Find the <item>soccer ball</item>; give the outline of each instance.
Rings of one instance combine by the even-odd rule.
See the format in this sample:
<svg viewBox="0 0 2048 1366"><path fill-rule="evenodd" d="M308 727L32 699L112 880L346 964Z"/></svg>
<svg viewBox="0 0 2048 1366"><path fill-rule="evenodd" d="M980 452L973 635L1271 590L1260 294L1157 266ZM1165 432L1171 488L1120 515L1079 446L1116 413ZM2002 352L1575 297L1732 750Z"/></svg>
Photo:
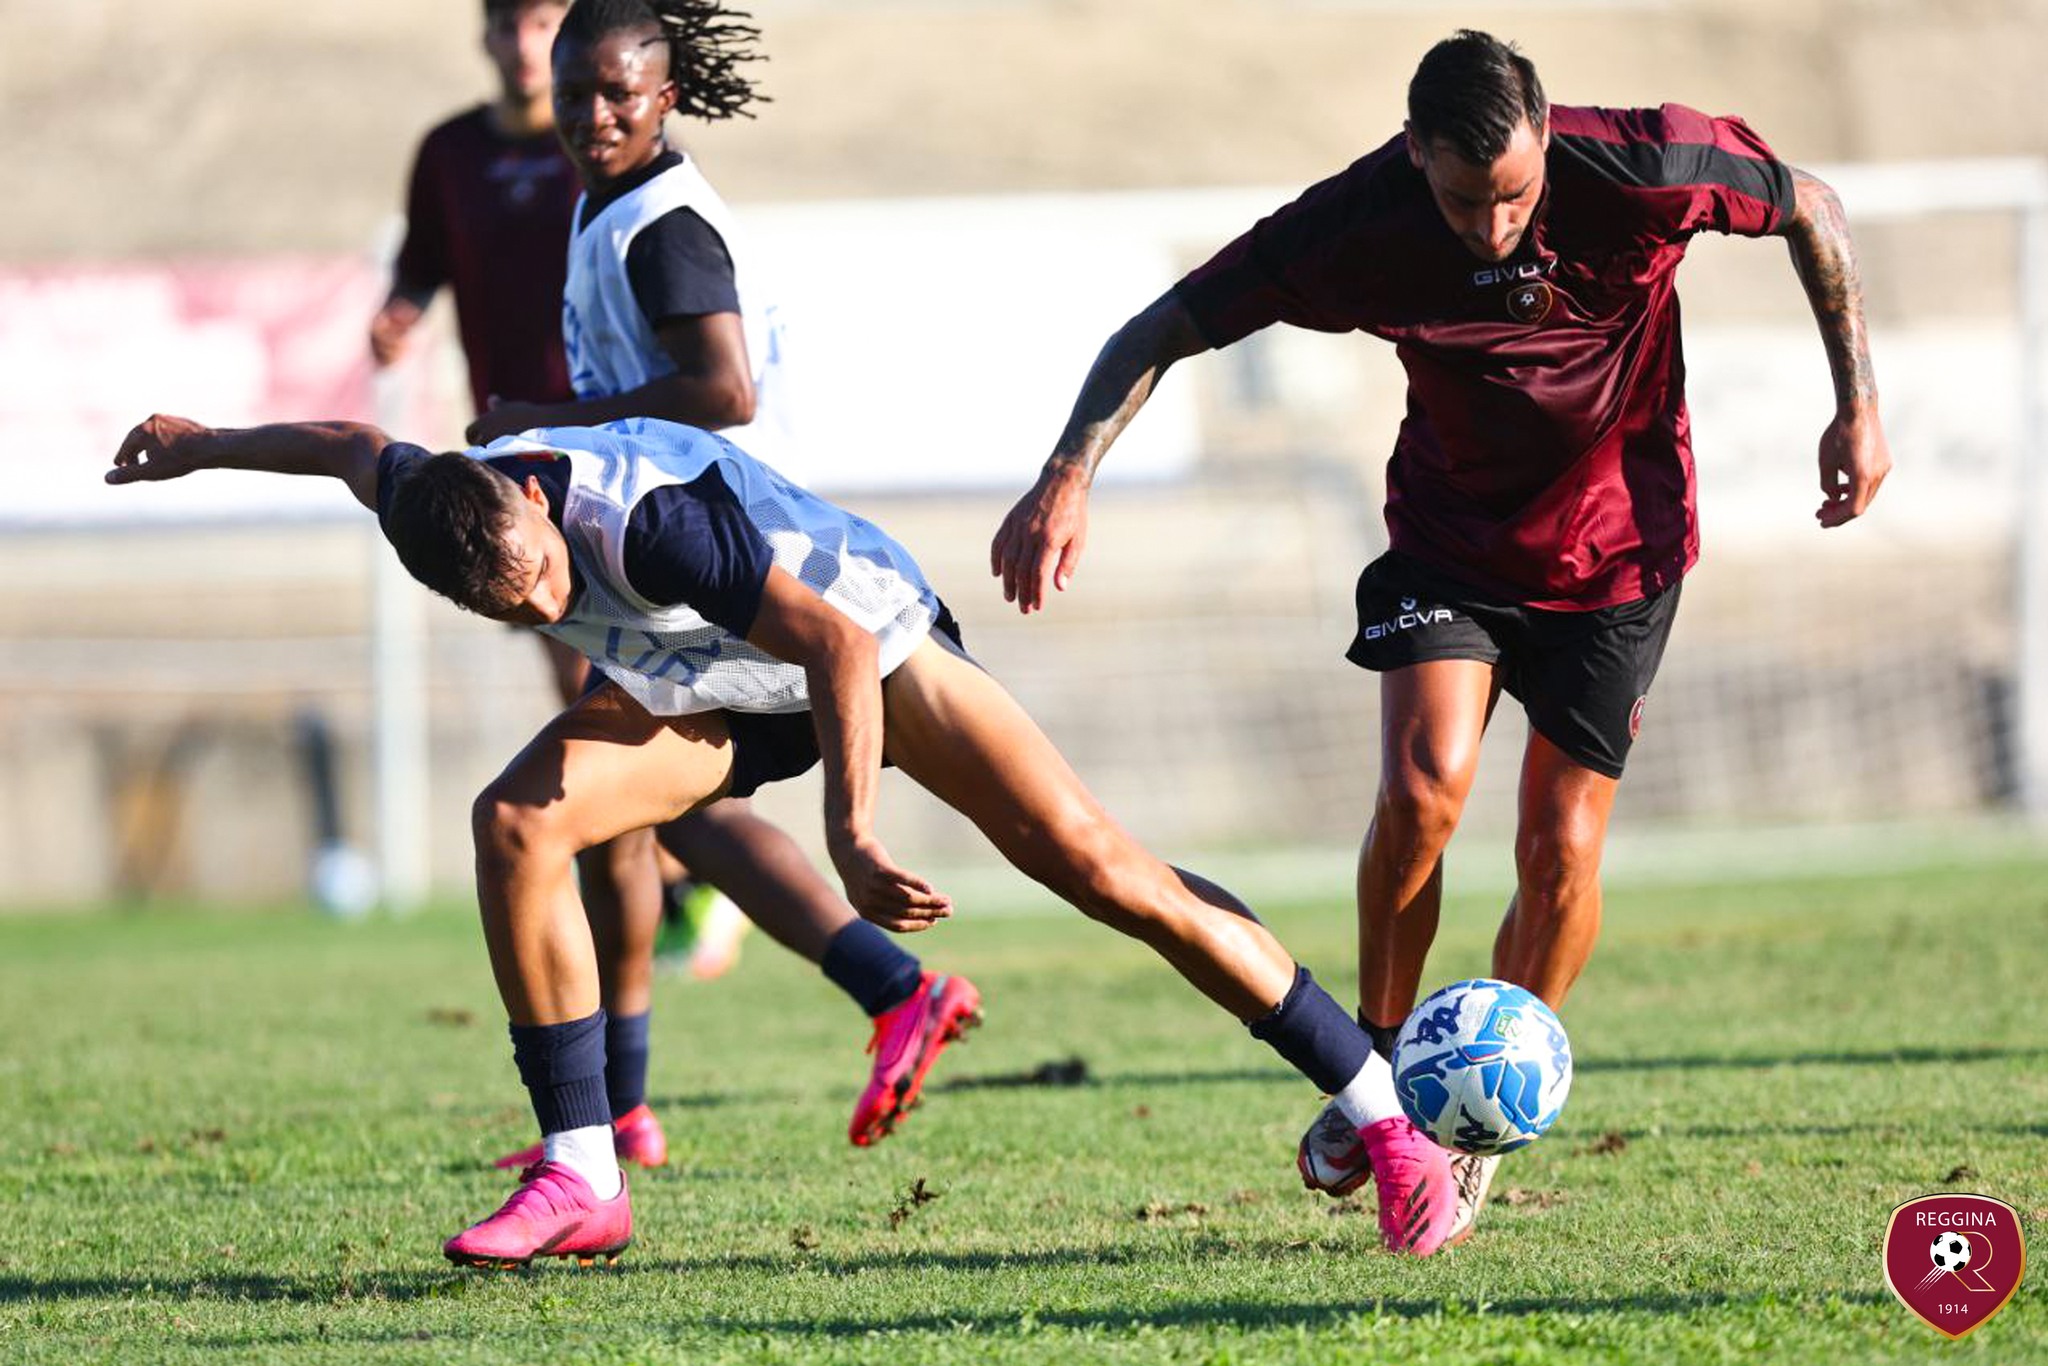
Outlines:
<svg viewBox="0 0 2048 1366"><path fill-rule="evenodd" d="M1972 1251L1969 1239L1961 1233L1954 1231L1947 1231L1935 1238L1931 1246L1931 1257L1935 1266L1944 1272L1954 1272L1966 1267L1971 1259Z"/></svg>
<svg viewBox="0 0 2048 1366"><path fill-rule="evenodd" d="M1394 1046L1393 1067L1399 1100L1411 1121L1442 1146L1477 1155L1494 1155L1519 1149L1543 1134L1560 1114L1573 1076L1569 1042L1555 1014L1540 1000L1522 988L1498 980L1476 979L1453 983L1423 1000L1403 1024Z"/></svg>

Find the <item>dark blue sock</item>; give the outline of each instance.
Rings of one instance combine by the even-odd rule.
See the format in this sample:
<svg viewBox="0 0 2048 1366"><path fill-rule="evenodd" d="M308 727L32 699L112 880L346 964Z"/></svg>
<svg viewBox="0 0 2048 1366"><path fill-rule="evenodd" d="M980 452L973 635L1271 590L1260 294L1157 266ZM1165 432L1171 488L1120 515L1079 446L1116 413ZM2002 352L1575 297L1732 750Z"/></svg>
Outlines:
<svg viewBox="0 0 2048 1366"><path fill-rule="evenodd" d="M820 966L826 977L852 997L871 1018L879 1015L909 999L916 991L923 973L920 961L900 948L883 930L867 921L856 919L837 932L827 945Z"/></svg>
<svg viewBox="0 0 2048 1366"><path fill-rule="evenodd" d="M631 1016L608 1016L605 1031L605 1054L604 1075L609 1107L614 1118L623 1116L644 1102L649 1055L649 1024L651 1011Z"/></svg>
<svg viewBox="0 0 2048 1366"><path fill-rule="evenodd" d="M531 1099L535 1115L543 1135L612 1122L605 1088L605 1014L602 1009L583 1019L553 1025L509 1026L517 1067Z"/></svg>
<svg viewBox="0 0 2048 1366"><path fill-rule="evenodd" d="M1335 1095L1352 1082L1374 1049L1370 1036L1316 983L1306 968L1298 966L1295 980L1280 1004L1270 1013L1247 1023L1252 1036L1268 1044L1323 1092Z"/></svg>

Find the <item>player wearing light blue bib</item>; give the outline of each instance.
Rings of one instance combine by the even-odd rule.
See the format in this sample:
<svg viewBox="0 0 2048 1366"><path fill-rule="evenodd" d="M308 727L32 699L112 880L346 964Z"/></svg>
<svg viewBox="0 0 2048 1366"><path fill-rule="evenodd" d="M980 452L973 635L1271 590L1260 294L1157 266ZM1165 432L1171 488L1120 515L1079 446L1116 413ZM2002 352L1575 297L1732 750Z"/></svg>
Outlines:
<svg viewBox="0 0 2048 1366"><path fill-rule="evenodd" d="M490 456L521 454L563 459L570 465L562 524L584 585L571 616L538 629L587 655L608 678L655 715L675 715L718 709L755 713L806 712L810 704L802 671L745 643L746 611L704 576L671 589L680 600L651 602L624 567L632 511L659 490L705 491L697 497L729 502L755 530L758 541L731 554L756 568L760 551L876 637L882 673L892 672L924 638L943 609L909 553L874 525L811 494L717 435L655 420L635 419L596 429L544 429L501 440L479 454ZM690 602L704 602L721 620L711 619Z"/></svg>
<svg viewBox="0 0 2048 1366"><path fill-rule="evenodd" d="M136 427L116 453L108 481L121 485L221 467L336 477L379 516L387 538L415 578L473 612L571 639L622 686L595 689L543 728L472 805L478 895L491 962L543 1139L544 1156L500 1210L445 1243L450 1260L473 1265L522 1265L536 1256L615 1256L632 1237L630 1193L611 1153L588 1140L610 1136L599 965L572 871L577 853L625 832L660 825L740 787L823 761L825 840L849 900L866 920L901 933L929 928L952 914L951 899L890 857L875 827L884 749L905 774L971 820L1012 864L1087 915L1143 942L1365 1125L1392 1078L1368 1036L1230 893L1155 859L1106 813L1016 702L963 652L949 619L911 557L877 528L794 487L718 438L652 421L549 431L487 450L428 456L367 427L336 422L222 431L159 416ZM805 751L784 750L763 728L807 727Z"/></svg>
<svg viewBox="0 0 2048 1366"><path fill-rule="evenodd" d="M481 445L517 433L647 416L722 431L772 463L792 457L782 366L785 350L761 272L723 201L688 155L668 146L663 127L670 111L715 120L746 112L756 95L740 68L756 57L754 28L712 0L651 6L644 0L579 0L564 20L553 54L556 127L583 183L568 247L561 320L575 400L548 404L499 404L471 425L471 440ZM918 961L863 926L789 836L754 811L745 788L657 833L660 844L705 889L715 888L776 940L816 965L875 1021L872 1068L847 1130L852 1143L865 1146L888 1134L918 1098L923 1076L977 998L963 978L927 975ZM603 963L612 1105L619 1156L649 1166L666 1160L666 1139L657 1116L645 1106L655 952L665 908L675 913L691 893L661 885L654 831L634 831L581 855L584 900ZM545 632L565 703L573 700L587 675L583 653ZM605 679L644 703L667 699L682 655L668 675L641 687L606 669ZM543 1155L530 1147L500 1159L500 1167L528 1168ZM732 931L745 925L728 903ZM644 514L660 521L660 499Z"/></svg>

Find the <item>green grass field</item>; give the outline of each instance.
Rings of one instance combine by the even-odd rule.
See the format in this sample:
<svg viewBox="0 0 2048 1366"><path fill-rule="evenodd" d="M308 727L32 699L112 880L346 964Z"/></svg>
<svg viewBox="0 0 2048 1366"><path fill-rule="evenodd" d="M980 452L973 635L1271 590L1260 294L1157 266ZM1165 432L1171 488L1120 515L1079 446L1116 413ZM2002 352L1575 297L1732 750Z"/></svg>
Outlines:
<svg viewBox="0 0 2048 1366"><path fill-rule="evenodd" d="M942 1063L926 1104L889 1143L857 1152L842 1137L864 1062L865 1024L809 968L755 940L732 978L660 990L652 1090L679 1161L634 1183L638 1241L615 1269L455 1272L439 1258L439 1240L495 1205L507 1186L486 1160L530 1133L474 922L465 911L348 926L297 913L168 913L0 919L0 1210L0 1359L36 1361L943 1362L1745 1362L2048 1361L2048 1302L2038 1267L1998 1320L1953 1345L1910 1317L1883 1285L1877 1251L1892 1206L1935 1189L1977 1190L2013 1203L2048 1250L2048 865L2013 863L1908 876L1613 892L1601 951L1565 1014L1581 1069L1569 1109L1552 1136L1507 1163L1479 1235L1437 1260L1407 1263L1377 1252L1373 1217L1300 1190L1291 1154L1318 1097L1143 952L1067 914L960 919L919 943L933 965L969 972L987 992L990 1023ZM1348 994L1349 910L1335 902L1274 910L1275 926L1342 996ZM1431 980L1483 971L1497 902L1452 904ZM1086 1066L1080 1085L1024 1084L1072 1058Z"/></svg>

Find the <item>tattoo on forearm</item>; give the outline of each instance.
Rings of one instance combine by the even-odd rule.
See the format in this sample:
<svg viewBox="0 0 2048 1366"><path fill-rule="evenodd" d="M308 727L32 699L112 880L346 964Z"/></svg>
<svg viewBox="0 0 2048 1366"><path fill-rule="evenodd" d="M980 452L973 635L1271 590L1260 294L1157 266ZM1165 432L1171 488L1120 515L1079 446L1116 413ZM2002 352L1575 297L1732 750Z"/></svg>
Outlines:
<svg viewBox="0 0 2048 1366"><path fill-rule="evenodd" d="M1825 183L1794 168L1796 213L1785 232L1793 262L1821 331L1833 379L1838 407L1874 402L1878 393L1869 353L1860 280L1853 246L1839 199Z"/></svg>
<svg viewBox="0 0 2048 1366"><path fill-rule="evenodd" d="M1091 477L1112 443L1138 412L1175 356L1163 343L1166 329L1151 309L1131 320L1110 339L1096 358L1048 464L1079 469Z"/></svg>

